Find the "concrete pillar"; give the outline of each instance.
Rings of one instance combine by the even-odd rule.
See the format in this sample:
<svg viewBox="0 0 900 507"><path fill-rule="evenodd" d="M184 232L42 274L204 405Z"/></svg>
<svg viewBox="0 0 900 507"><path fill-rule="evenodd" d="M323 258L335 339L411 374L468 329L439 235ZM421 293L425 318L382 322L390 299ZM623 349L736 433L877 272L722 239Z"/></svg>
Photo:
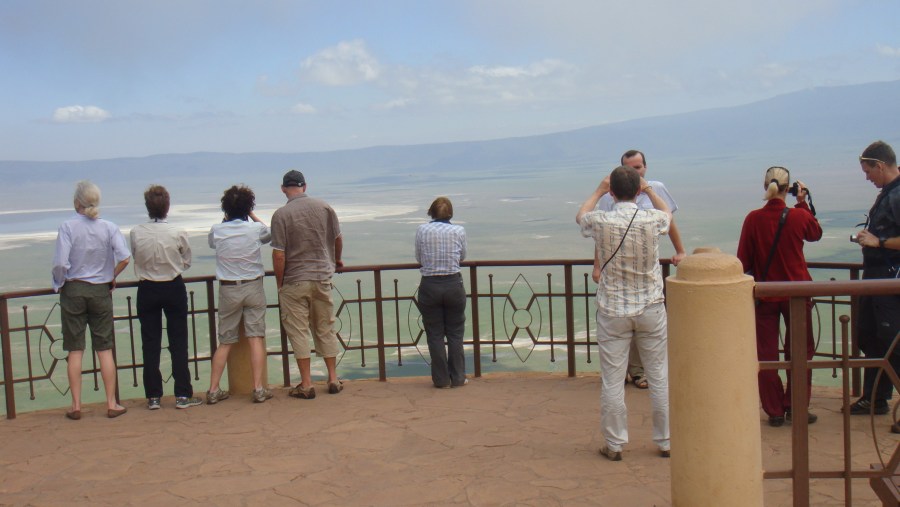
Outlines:
<svg viewBox="0 0 900 507"><path fill-rule="evenodd" d="M698 249L679 264L676 275L667 279L667 301L668 317L672 502L677 507L763 506L761 441L758 390L757 383L758 365L756 349L752 277L745 275L739 260L716 249Z"/></svg>
<svg viewBox="0 0 900 507"><path fill-rule="evenodd" d="M251 394L254 388L251 364L251 358L249 341L244 332L243 318L239 325L239 341L233 345L230 352L227 360L228 390L232 395L237 394ZM267 361L264 362L262 376L264 385L267 385Z"/></svg>

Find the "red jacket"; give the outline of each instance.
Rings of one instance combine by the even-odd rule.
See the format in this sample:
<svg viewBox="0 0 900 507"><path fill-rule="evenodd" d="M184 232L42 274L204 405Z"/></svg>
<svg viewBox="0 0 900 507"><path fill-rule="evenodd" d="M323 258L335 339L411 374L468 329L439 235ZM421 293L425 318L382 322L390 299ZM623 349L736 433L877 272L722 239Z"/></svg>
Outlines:
<svg viewBox="0 0 900 507"><path fill-rule="evenodd" d="M819 241L822 236L822 229L814 215L810 211L806 202L798 204L788 213L768 271L765 276L765 281L811 281L812 279L807 268L803 250L804 241ZM738 246L737 256L741 261L745 272L752 270L755 278L760 282L771 249L781 215L786 206L783 200L775 198L768 201L764 207L750 212L744 221ZM783 300L787 298L765 298L772 301Z"/></svg>

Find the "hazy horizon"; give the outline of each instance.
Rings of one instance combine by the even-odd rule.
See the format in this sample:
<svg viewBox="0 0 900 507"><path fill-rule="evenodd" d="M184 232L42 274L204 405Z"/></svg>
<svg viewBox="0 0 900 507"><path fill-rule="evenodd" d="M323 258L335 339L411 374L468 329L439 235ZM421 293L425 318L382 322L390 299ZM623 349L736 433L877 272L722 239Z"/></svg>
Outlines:
<svg viewBox="0 0 900 507"><path fill-rule="evenodd" d="M539 136L510 138L491 141L374 148L310 154L243 154L214 153L74 162L0 162L0 261L6 266L0 290L47 286L56 228L68 215L75 181L90 178L102 189L101 214L126 230L145 219L142 192L150 183L166 185L172 197L171 221L191 231L197 261L192 274L212 274L213 253L206 244L205 231L220 219L219 202L223 190L236 183L250 184L256 194L260 216L266 221L285 200L279 188L283 172L296 167L305 173L310 195L327 200L337 211L345 232L345 262L352 264L412 263L412 244L415 226L425 220L425 208L439 194L453 199L457 220L468 228L471 259L590 258L590 246L572 220L579 205L616 164L624 148L637 147L647 154L648 178L664 182L680 206L676 216L687 252L709 245L734 254L744 215L762 205L762 176L769 165L784 165L810 188L825 232L822 241L806 245L809 260L859 261L859 247L846 240L878 194L861 172L856 156L875 137L900 146L900 126L892 120L900 113L899 81L817 89L785 95L744 106L637 120ZM672 255L671 243L663 241L663 257Z"/></svg>

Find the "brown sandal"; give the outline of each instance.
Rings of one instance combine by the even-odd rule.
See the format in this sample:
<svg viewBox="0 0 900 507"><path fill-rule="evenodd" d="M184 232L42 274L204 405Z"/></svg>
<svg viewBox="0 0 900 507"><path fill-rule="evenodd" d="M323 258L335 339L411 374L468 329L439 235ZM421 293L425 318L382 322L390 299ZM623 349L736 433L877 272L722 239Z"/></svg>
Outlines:
<svg viewBox="0 0 900 507"><path fill-rule="evenodd" d="M316 394L314 386L310 386L308 389L303 389L301 385L297 385L297 386L289 390L289 396L301 399L306 399L310 400L315 398Z"/></svg>
<svg viewBox="0 0 900 507"><path fill-rule="evenodd" d="M633 385L639 389L648 389L649 385L647 380L645 376L641 375L634 375L632 378Z"/></svg>
<svg viewBox="0 0 900 507"><path fill-rule="evenodd" d="M116 409L109 409L107 410L107 414L108 418L115 418L120 416L126 413L127 412L127 408L123 407Z"/></svg>

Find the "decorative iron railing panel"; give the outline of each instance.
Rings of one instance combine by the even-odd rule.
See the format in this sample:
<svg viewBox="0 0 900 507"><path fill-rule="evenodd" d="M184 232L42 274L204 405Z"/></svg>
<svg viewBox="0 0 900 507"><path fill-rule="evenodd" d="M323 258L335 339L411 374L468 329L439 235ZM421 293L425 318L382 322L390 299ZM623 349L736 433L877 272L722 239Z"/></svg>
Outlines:
<svg viewBox="0 0 900 507"><path fill-rule="evenodd" d="M594 284L589 280L590 260L469 261L463 264L468 297L466 340L473 375L479 376L485 371L525 368L554 369L563 364L571 377L581 368L594 370ZM333 279L337 331L342 348L340 373L361 377L427 374L428 353L415 296L419 279L416 264L348 267ZM809 263L815 278L830 278L830 282L791 283L773 282L757 285L757 294L790 296L794 305L813 297L816 356L809 363L797 354L791 362L762 362L761 369L789 369L796 386L803 386L807 368L831 371L834 378L841 377L845 406L859 392L861 367L886 365L886 359L860 359L855 337L856 301L859 294L900 293L899 281L859 281L861 265L845 263ZM7 418L14 418L19 404L31 409L48 406L34 401L53 396L63 404L67 389L56 296L46 289L0 294L0 351L2 355L2 381ZM793 478L795 506L809 504L809 478L843 478L848 506L852 479L868 478L874 482L893 478L900 462L900 445L873 470L853 470L847 457L844 470L810 471L807 426L794 424L793 468L766 472L766 479ZM216 347L216 286L213 277L185 278L189 293L190 361L194 380L199 382ZM135 283L124 282L114 292L116 355L121 389L138 398L141 359L139 323L134 310ZM280 361L283 385L290 385L293 370L292 352L281 328L274 279L268 274L267 353ZM99 371L94 354L83 374L89 376L94 390L99 390ZM792 336L805 337L805 319L793 319ZM845 457L850 455L848 417L845 413ZM887 367L886 379L900 389L898 375ZM805 404L795 404L795 419L805 419ZM663 260L664 276L668 276L670 266ZM806 348L798 342L795 351Z"/></svg>
<svg viewBox="0 0 900 507"><path fill-rule="evenodd" d="M568 260L482 261L463 263L468 295L466 340L467 358L476 377L484 371L527 369L564 369L570 376L580 369L595 368L594 284L589 278L591 260ZM349 267L333 278L337 333L343 350L340 358L342 375L385 378L397 375L427 374L428 353L415 296L419 278L416 264ZM67 393L64 367L56 295L47 289L0 294L0 316L2 320L3 384L8 417L14 417L18 404L30 409L46 407L47 403L27 403L51 396ZM199 382L216 347L216 283L212 277L185 278L189 293L189 354L194 380ZM142 360L139 323L134 309L135 283L122 282L114 293L117 368L123 393L137 397ZM817 356L836 358L840 353L836 332L841 311L851 306L849 298L831 296L816 299L817 319ZM281 383L288 385L295 370L289 344L281 332L274 277L265 279L269 308L267 316L267 353L281 361ZM810 264L811 269L845 272L850 280L859 278L858 264ZM84 372L95 390L99 389L99 367L92 358ZM664 273L667 277L670 266L663 260ZM857 374L853 385L860 384Z"/></svg>

